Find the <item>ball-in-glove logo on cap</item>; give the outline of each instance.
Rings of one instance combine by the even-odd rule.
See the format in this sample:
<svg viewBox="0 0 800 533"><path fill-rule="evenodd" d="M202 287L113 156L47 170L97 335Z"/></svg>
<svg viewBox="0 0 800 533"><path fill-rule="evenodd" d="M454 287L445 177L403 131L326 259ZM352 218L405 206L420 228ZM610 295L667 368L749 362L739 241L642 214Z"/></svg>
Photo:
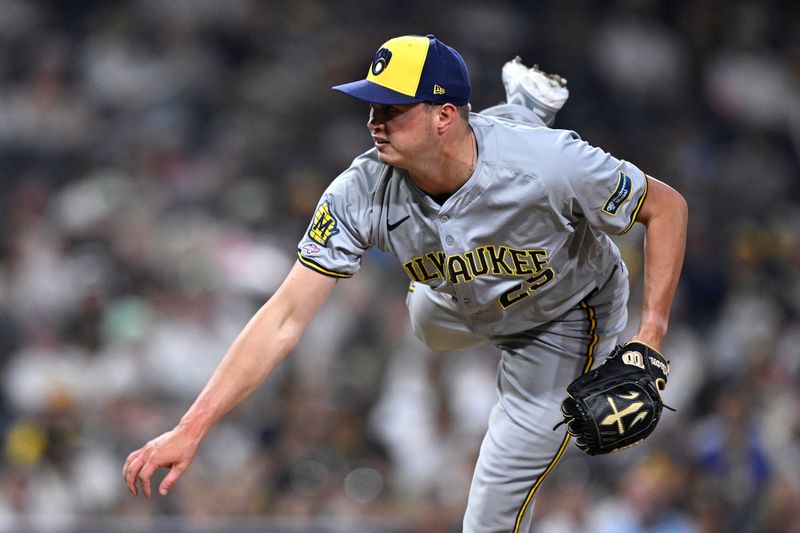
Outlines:
<svg viewBox="0 0 800 533"><path fill-rule="evenodd" d="M391 59L392 55L391 51L386 48L382 48L378 50L372 63L371 70L372 74L376 76L383 72L388 65Z"/></svg>

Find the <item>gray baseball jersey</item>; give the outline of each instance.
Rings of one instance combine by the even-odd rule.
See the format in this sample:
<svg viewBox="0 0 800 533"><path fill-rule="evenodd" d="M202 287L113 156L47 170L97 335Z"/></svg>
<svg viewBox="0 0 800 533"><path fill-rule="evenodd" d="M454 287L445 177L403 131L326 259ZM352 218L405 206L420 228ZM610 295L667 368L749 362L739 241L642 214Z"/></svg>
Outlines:
<svg viewBox="0 0 800 533"><path fill-rule="evenodd" d="M479 157L474 172L463 186L440 206L415 186L406 172L381 164L374 149L362 155L325 191L299 249L300 262L317 271L335 277L351 277L358 269L364 252L373 245L397 255L412 282L407 300L411 326L418 337L435 350L460 349L491 342L501 350L497 384L498 402L493 410L474 471L463 526L464 533L522 532L531 528L534 495L566 449L568 434L551 429L560 419L558 407L569 382L592 366L596 352L608 353L627 320L627 272L609 235L630 229L646 195L647 179L641 170L583 142L575 133L536 126L541 121L526 108L506 103L469 118L478 143Z"/></svg>
<svg viewBox="0 0 800 533"><path fill-rule="evenodd" d="M397 256L412 281L427 284L436 291L453 295L468 326L479 335L494 336L523 331L560 317L606 280L611 267L619 261L619 251L606 234L625 233L631 226L646 194L647 180L642 170L582 141L574 132L546 128L472 113L470 120L480 152L474 173L460 189L440 205L415 186L406 172L381 163L374 148L362 155L328 187L298 248L301 263L328 276L350 277L359 269L363 255L372 245Z"/></svg>

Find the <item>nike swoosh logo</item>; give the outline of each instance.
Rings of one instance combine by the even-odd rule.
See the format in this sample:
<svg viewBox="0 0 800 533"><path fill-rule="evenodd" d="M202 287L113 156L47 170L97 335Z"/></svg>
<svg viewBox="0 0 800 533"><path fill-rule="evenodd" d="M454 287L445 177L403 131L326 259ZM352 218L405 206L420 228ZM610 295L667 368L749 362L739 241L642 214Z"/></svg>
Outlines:
<svg viewBox="0 0 800 533"><path fill-rule="evenodd" d="M408 219L410 218L410 215L408 215L394 223L390 223L387 218L387 227L389 232L393 231L395 229Z"/></svg>

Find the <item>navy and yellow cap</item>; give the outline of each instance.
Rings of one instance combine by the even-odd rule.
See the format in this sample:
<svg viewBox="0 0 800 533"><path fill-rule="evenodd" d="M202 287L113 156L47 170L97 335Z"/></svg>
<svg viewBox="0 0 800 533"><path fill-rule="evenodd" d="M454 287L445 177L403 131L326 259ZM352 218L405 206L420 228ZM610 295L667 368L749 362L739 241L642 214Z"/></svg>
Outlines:
<svg viewBox="0 0 800 533"><path fill-rule="evenodd" d="M404 36L391 39L382 45L375 55L365 79L333 87L333 89L360 100L375 104L398 105L422 102L431 102L436 104L449 103L460 106L469 103L471 86L466 65L460 54L454 49L441 42L432 35L426 36Z"/></svg>

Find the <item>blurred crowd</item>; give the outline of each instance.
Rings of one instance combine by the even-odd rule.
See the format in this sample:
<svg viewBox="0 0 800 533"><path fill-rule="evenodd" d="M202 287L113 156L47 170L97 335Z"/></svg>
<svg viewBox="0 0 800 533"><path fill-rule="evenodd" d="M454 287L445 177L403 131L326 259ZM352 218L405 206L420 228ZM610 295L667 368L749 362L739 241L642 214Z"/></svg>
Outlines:
<svg viewBox="0 0 800 533"><path fill-rule="evenodd" d="M120 480L126 454L178 422L237 333L287 273L320 193L370 142L365 126L367 108L331 91L329 86L362 77L375 49L393 35L433 33L461 51L470 67L475 111L503 100L500 67L515 55L568 78L571 97L554 126L578 131L585 140L632 162L681 191L691 207L686 262L665 351L674 366L665 400L673 407L648 442L620 454L590 459L572 447L538 493L536 532L800 532L800 30L800 5L774 1L466 1L448 5L428 1L86 0L0 0L0 531L181 531L458 532L471 472L492 402L497 355L491 348L461 353L430 353L409 334L404 301L407 279L391 257L371 251L360 274L341 283L294 353L253 397L223 419L203 444L194 464L167 498L132 499ZM641 281L641 230L617 240L631 268L631 332L635 329Z"/></svg>

